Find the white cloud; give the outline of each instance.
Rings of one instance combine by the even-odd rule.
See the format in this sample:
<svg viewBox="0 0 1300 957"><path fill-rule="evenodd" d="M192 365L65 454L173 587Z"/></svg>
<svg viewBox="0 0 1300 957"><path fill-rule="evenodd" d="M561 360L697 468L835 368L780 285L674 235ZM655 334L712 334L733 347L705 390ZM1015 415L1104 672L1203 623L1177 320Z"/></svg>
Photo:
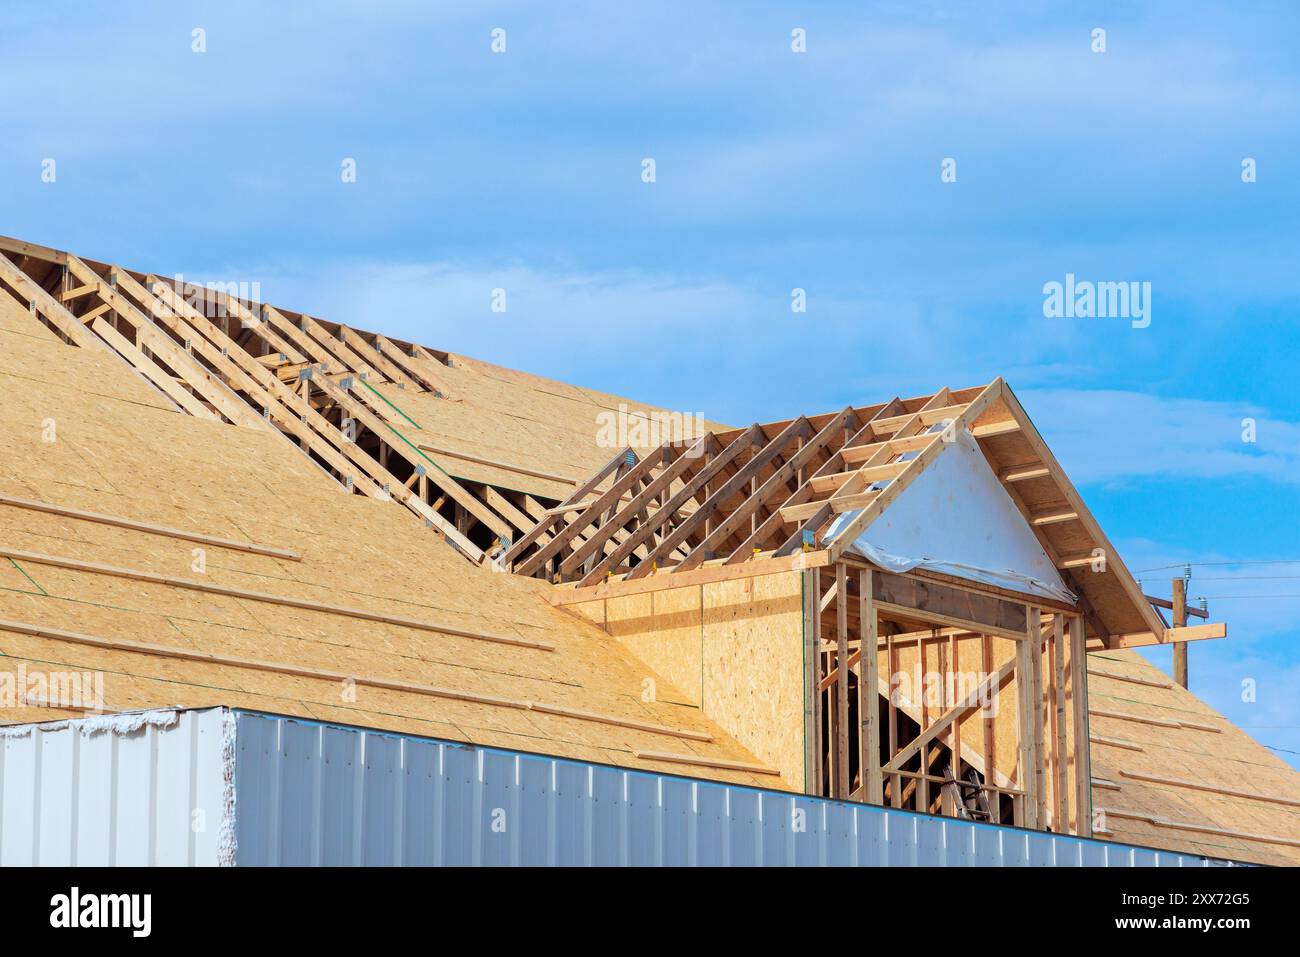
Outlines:
<svg viewBox="0 0 1300 957"><path fill-rule="evenodd" d="M881 289L858 296L809 284L807 314L791 311L791 289L801 284L793 277L767 277L746 282L631 270L593 271L541 267L521 262L493 263L446 261L415 263L318 261L295 268L243 266L214 270L219 275L257 279L267 302L506 365L735 423L760 421L932 392L941 386L965 387L994 379L1009 355L1026 371L1042 360L1042 346L1030 337L999 339L954 308L927 315L905 287ZM490 310L492 289L506 290L507 313ZM195 280L210 278L197 268L189 270Z"/></svg>
<svg viewBox="0 0 1300 957"><path fill-rule="evenodd" d="M1163 397L1125 390L1052 388L1049 384L1093 378L1098 357L1082 324L1066 325L1035 317L1018 326L1025 334L1007 335L1008 323L982 319L974 304L917 301L918 291L896 277L869 290L823 289L809 282L807 314L791 313L790 289L801 284L794 276L769 276L747 281L636 270L586 270L525 262L316 260L309 263L188 270L194 280L229 277L260 281L264 299L281 306L545 375L736 423L807 413L988 382L1000 374L1010 382L1072 478L1079 484L1142 477L1218 478L1255 476L1290 484L1300 481L1300 426L1250 402ZM506 290L507 313L491 312L492 290ZM1243 419L1255 419L1257 442L1242 441Z"/></svg>
<svg viewBox="0 0 1300 957"><path fill-rule="evenodd" d="M1163 397L1119 390L1030 389L1019 395L1035 423L1076 483L1101 482L1130 477L1162 477L1225 478L1235 476L1256 476L1287 484L1300 482L1300 424L1280 418L1250 403ZM1243 442L1243 419L1255 419L1257 442Z"/></svg>

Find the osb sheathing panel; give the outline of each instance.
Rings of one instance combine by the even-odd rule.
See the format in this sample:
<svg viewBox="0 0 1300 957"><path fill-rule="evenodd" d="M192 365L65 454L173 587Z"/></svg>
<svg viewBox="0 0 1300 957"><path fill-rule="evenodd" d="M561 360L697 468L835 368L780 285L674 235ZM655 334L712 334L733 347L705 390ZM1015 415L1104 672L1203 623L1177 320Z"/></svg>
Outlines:
<svg viewBox="0 0 1300 957"><path fill-rule="evenodd" d="M583 603L582 614L603 623L610 634L644 661L650 669L673 682L673 691L696 705L772 769L781 772L780 787L803 789L803 651L801 574L792 572ZM778 786L774 779L767 779L768 786Z"/></svg>
<svg viewBox="0 0 1300 957"><path fill-rule="evenodd" d="M633 749L696 754L721 760L762 763L675 691L667 699L642 696L646 679L673 688L590 622L548 606L543 583L473 568L399 506L347 494L278 434L200 421L165 408L148 387L112 357L26 335L23 352L0 371L0 446L0 493L298 551L304 560L295 562L0 505L0 543L11 548L401 616L460 629L511 635L555 645L550 652L31 562L4 563L0 579L0 617L127 642L144 642L563 707L713 736L705 742L567 717L309 677L109 649L0 631L0 668L103 669L109 709L227 704L514 748L750 784L772 783L749 773L640 761ZM22 708L4 716L6 721L44 720L63 711ZM55 420L56 441L41 440L46 419Z"/></svg>
<svg viewBox="0 0 1300 957"><path fill-rule="evenodd" d="M357 701L344 701L331 681L255 675L244 669L156 658L10 634L0 634L4 670L94 660L106 664L106 695L111 709L226 704L639 767L629 750L642 735L654 749L758 760L688 704L688 668L658 679L659 700L641 700L649 669L581 619L544 606L537 594L545 584L472 570L394 505L344 494L284 438L186 417L109 351L66 347L11 298L0 300L0 493L300 550L302 564L208 548L206 575L262 591L331 596L324 600L552 641L559 651L542 653L156 586L122 587L78 573L27 564L36 579L73 592L45 596L10 564L0 575L0 614L97 634L316 664L330 657L339 671L363 667L427 684L458 682L466 689L562 704L714 733L716 743L690 742L531 713L489 718L483 705L456 710L443 699L358 688ZM1297 773L1187 692L1090 677L1093 707L1211 722L1222 734L1094 718L1095 733L1139 741L1143 753L1092 745L1094 776L1121 782L1120 792L1096 789L1095 804L1236 830L1296 837L1295 808L1123 779L1125 767L1171 778L1198 779L1241 790L1298 796ZM383 391L424 427L409 435L456 450L561 474L585 475L610 456L593 442L599 412L644 405L456 356L448 375L449 400L383 386ZM14 547L192 577L193 544L0 507L0 542ZM1116 839L1190 852L1274 863L1300 861L1298 849L1158 827L1112 816L1107 823ZM503 486L557 497L568 485L483 466ZM1097 667L1158 678L1159 671L1132 654L1090 655ZM775 779L664 764L663 771L764 784ZM10 721L44 720L67 712L22 707L4 715ZM1068 526L1048 526L1054 541L1067 542ZM708 704L710 681L700 678L699 695ZM43 441L52 422L58 441Z"/></svg>
<svg viewBox="0 0 1300 957"><path fill-rule="evenodd" d="M802 788L804 781L802 573L794 572L714 583L704 586L703 698L705 711L774 769L780 770L785 787Z"/></svg>
<svg viewBox="0 0 1300 957"><path fill-rule="evenodd" d="M58 337L40 322L33 322L27 309L14 300L6 287L0 290L0 333L10 333L49 342L59 342ZM8 349L20 348L21 344L0 337L0 345Z"/></svg>
<svg viewBox="0 0 1300 957"><path fill-rule="evenodd" d="M1125 770L1167 779L1196 782L1230 790L1278 796L1300 802L1300 774L1135 652L1104 652L1089 655L1089 707L1102 711L1213 726L1217 732L1185 727L1172 728L1093 714L1090 719L1092 735L1135 742L1143 749L1135 751L1093 742L1091 750L1093 777L1120 784L1120 790L1093 788L1094 807L1139 813L1174 821L1296 841L1300 839L1300 809L1253 799L1125 778ZM1300 848L1155 826L1149 823L1108 815L1104 822L1115 840L1132 841L1169 849L1263 863L1300 864ZM1165 688L1121 680L1113 675L1165 683Z"/></svg>
<svg viewBox="0 0 1300 957"><path fill-rule="evenodd" d="M38 593L38 589L24 574L19 567L7 559L0 559L0 589L16 592Z"/></svg>
<svg viewBox="0 0 1300 957"><path fill-rule="evenodd" d="M411 441L498 462L505 462L548 475L580 481L606 462L620 448L597 444L603 415L653 416L664 411L635 401L596 392L453 355L451 367L437 367L431 371L447 393L444 398L387 384L375 388L418 425L418 429L390 411L389 420ZM428 456L451 475L560 500L573 492L574 484L429 452ZM721 426L692 418L690 434ZM656 435L650 446L677 435Z"/></svg>
<svg viewBox="0 0 1300 957"><path fill-rule="evenodd" d="M612 599L588 605L588 614L594 613L596 606L604 609L605 629L656 673L669 680L673 688L657 690L660 695L669 694L698 707L702 699L702 660L703 622L701 612L701 589L697 586Z"/></svg>
<svg viewBox="0 0 1300 957"><path fill-rule="evenodd" d="M86 396L119 399L161 409L172 410L170 402L126 366L125 362L105 349L67 351L72 348L55 339L0 330L0 374L16 380L5 385L6 402L20 402L23 395L36 382L45 383L42 395ZM27 329L42 330L46 327L24 313ZM98 372L107 363L115 367L115 375L100 378Z"/></svg>

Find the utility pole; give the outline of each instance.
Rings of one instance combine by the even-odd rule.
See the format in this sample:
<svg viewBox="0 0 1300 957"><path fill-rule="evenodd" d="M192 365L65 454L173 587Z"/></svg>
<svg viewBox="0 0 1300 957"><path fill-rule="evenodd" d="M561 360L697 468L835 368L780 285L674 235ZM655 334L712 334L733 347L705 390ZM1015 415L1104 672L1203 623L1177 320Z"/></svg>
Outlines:
<svg viewBox="0 0 1300 957"><path fill-rule="evenodd" d="M1172 625L1176 628L1186 627L1187 622L1187 611L1186 596L1187 578L1179 577L1172 580ZM1188 688L1189 675L1188 668L1188 643L1183 641L1173 643L1173 676L1175 681L1184 688Z"/></svg>

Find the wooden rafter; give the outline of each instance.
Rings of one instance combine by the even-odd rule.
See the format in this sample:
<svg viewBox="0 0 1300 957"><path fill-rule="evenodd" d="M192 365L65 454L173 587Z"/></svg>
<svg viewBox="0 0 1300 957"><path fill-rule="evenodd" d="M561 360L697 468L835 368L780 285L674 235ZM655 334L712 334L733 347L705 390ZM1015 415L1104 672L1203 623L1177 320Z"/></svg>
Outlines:
<svg viewBox="0 0 1300 957"><path fill-rule="evenodd" d="M850 423L857 420L851 406L837 414L816 434L802 442L801 446L743 503L722 520L696 551L682 562L679 569L685 571L700 564L748 519L777 492L788 487L787 483L794 477L840 432ZM761 523L757 523L736 550L752 547L751 540L758 536L771 515ZM797 433L801 439L810 428L806 419L799 419L806 426ZM772 444L782 439L779 434Z"/></svg>
<svg viewBox="0 0 1300 957"><path fill-rule="evenodd" d="M557 513L552 510L534 526L523 534L506 552L503 559L510 566L531 547L558 525L562 523L562 513ZM626 461L626 457L633 450L625 447L618 452L570 495L562 504L569 505L582 502L608 477L612 474Z"/></svg>
<svg viewBox="0 0 1300 957"><path fill-rule="evenodd" d="M676 453L676 458L670 462L628 502L622 506L612 520L603 523L585 544L577 548L560 565L561 574L570 572L586 559L597 548L601 547L617 531L643 512L648 505L679 479L691 467L692 463L702 457L712 441L712 434L707 434L697 440L689 447Z"/></svg>
<svg viewBox="0 0 1300 957"><path fill-rule="evenodd" d="M741 492L750 481L758 477L764 467L772 463L796 437L810 435L811 429L807 420L801 417L790 424L760 449L719 488L711 494L695 512L673 530L651 554L652 561L684 542L690 534L703 526L706 520L716 515L723 504ZM724 519L695 551L703 558L711 540L716 544L725 539L718 537L720 531L729 534L731 530ZM639 566L630 574L634 579L649 572L648 566ZM757 500L755 507L763 501L759 495L751 495L750 501Z"/></svg>
<svg viewBox="0 0 1300 957"><path fill-rule="evenodd" d="M60 303L38 285L5 255L0 254L0 280L9 287L37 313L58 330L69 342L82 347L94 347L98 344L95 336Z"/></svg>
<svg viewBox="0 0 1300 957"><path fill-rule="evenodd" d="M837 535L836 557L848 546L856 529L870 523L938 454L957 427L970 428L1001 395L1001 379L986 387L955 393L948 389L907 402L897 398L878 406L789 420L706 437L710 445L687 453L681 442L667 442L629 474L618 476L620 498L607 491L597 499L575 496L543 519L544 529L512 548L515 572L535 575L554 560L558 579L592 586L606 576L626 570L628 582L647 578L661 567L685 574L716 560L735 566L763 554L788 555L819 542L824 528L838 513L857 511L845 534ZM549 542L533 547L545 531ZM627 562L642 549L641 561Z"/></svg>
<svg viewBox="0 0 1300 957"><path fill-rule="evenodd" d="M686 502L692 500L715 477L738 456L757 442L758 428L754 426L738 434L724 447L719 447L718 441L711 435L704 436L704 455L688 456L690 465L697 466L697 470L687 478L683 476L683 486L655 511L651 513L625 541L587 572L580 582L585 585L593 584L633 554L636 548L646 543L669 522ZM641 564L651 568L654 561L653 555L660 549L657 544Z"/></svg>
<svg viewBox="0 0 1300 957"><path fill-rule="evenodd" d="M613 517L610 509L616 509L624 494L637 487L653 468L664 461L667 447L659 447L644 458L638 459L633 452L628 452L612 485L600 495L585 504L581 511L556 534L551 541L522 562L517 569L518 573L528 575L557 553L577 535L604 516L607 525ZM575 555L581 554L584 561L594 550L593 539L588 539Z"/></svg>
<svg viewBox="0 0 1300 957"><path fill-rule="evenodd" d="M786 525L793 524L797 526L776 550L777 555L789 554L807 545L816 546L817 532L832 516L831 507L827 501L819 499L812 483L843 468L843 448L840 454L831 458L782 506L781 515ZM878 409L845 444L845 448L850 448L875 438L874 423L902 404L896 399ZM864 461L864 465L878 464L879 458L878 452ZM813 541L805 542L805 531ZM934 403L938 397L932 397L926 404ZM799 512L786 511L799 507Z"/></svg>
<svg viewBox="0 0 1300 957"><path fill-rule="evenodd" d="M837 559L854 544L858 535L880 515L943 450L951 433L968 426L1002 394L1002 382L1000 378L989 385L973 400L964 406L952 407L945 404L949 396L947 388L938 393L920 410L891 432L898 437L906 437L941 423L949 423L942 431L935 433L932 439L880 493L872 498L844 528L840 530L830 548L832 557ZM894 452L883 450L864 462L863 468L881 464ZM953 408L961 409L953 418Z"/></svg>
<svg viewBox="0 0 1300 957"><path fill-rule="evenodd" d="M786 510L801 507L813 494L812 481L842 469L847 453L870 436L870 422L877 416L891 412L902 404L896 398L868 414L854 412L853 421L860 423L858 430L845 441L839 450L828 456L818 469L814 471L810 479L805 479L766 520L762 522L740 546L727 557L726 564L736 564L747 560L785 526L793 523ZM832 419L808 445L821 455L831 448L835 439L846 424ZM798 538L798 532L783 541L787 543ZM821 507L819 503L813 510L814 514Z"/></svg>
<svg viewBox="0 0 1300 957"><path fill-rule="evenodd" d="M407 375L374 346L349 327L340 324L338 333L341 339L355 354L390 381L404 389L412 384L408 379Z"/></svg>

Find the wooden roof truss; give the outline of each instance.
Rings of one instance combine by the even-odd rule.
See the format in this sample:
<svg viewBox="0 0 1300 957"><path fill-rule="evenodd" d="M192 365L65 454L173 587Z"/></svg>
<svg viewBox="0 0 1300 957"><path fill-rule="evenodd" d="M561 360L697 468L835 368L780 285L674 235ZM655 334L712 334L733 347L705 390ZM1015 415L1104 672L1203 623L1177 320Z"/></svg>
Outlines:
<svg viewBox="0 0 1300 957"><path fill-rule="evenodd" d="M775 561L816 552L826 564L838 562L859 535L931 464L961 429L969 431L1040 544L1077 596L1093 645L1115 648L1223 635L1223 625L1173 630L1156 614L1007 385L1000 379L985 385L859 407L668 442L650 451L621 450L586 486L519 538L502 558L513 572L575 587L562 603L650 588L710 576L731 577L747 563L770 572ZM590 494L598 478L615 473L618 480L601 495ZM828 542L830 524L848 512L854 517Z"/></svg>
<svg viewBox="0 0 1300 957"><path fill-rule="evenodd" d="M523 493L455 479L417 441L420 426L374 387L390 382L403 390L446 395L440 370L446 368L447 354L336 325L208 288L82 259L72 254L0 236L0 294L12 295L64 342L84 348L106 348L126 362L178 411L206 420L279 433L348 491L402 504L471 561L482 562L531 529L550 504Z"/></svg>
<svg viewBox="0 0 1300 957"><path fill-rule="evenodd" d="M932 395L796 419L669 442L642 455L623 449L605 470L618 469L617 480L600 497L576 494L507 550L504 559L516 573L589 586L616 575L635 581L659 570L685 572L710 563L737 564L759 557L784 556L818 544L835 516L886 501L938 452L944 427L974 419L1000 394L1000 382L990 387L953 392L945 388Z"/></svg>

